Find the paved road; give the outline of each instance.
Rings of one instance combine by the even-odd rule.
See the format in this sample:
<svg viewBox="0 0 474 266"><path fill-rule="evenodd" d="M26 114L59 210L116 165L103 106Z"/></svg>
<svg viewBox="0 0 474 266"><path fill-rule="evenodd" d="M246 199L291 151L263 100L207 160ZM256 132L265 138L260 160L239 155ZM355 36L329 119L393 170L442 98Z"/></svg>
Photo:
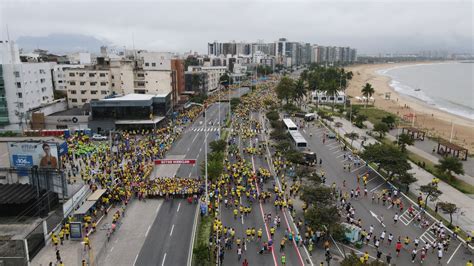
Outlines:
<svg viewBox="0 0 474 266"><path fill-rule="evenodd" d="M402 250L400 257L396 257L391 261L404 266L412 262L410 254L414 246L413 241L416 238L420 239L420 243L419 250L425 242L430 242L434 240L434 236L427 228L422 228L412 219L408 216L407 210L411 203L403 197L404 210L400 212L396 207L383 206L382 201L378 203L371 200L372 193L379 193L384 189L390 189L389 185L385 183L385 181L374 174L370 174L367 183L368 197L361 197L357 200L350 200L351 204L356 210L356 218L362 218L362 227L368 229L373 224L375 234L378 238L383 230L394 235L394 242L400 235L402 242L405 236L409 236L412 242L406 250ZM327 129L314 126L309 126L300 131L307 140L311 150L317 153L318 159L322 159L322 166L319 170L323 169L326 172L327 180L326 184L331 185L334 181L338 187L342 187L345 179L346 189L350 194L350 189L356 189L357 185L356 174L362 175L368 171L365 166L358 167L353 165L350 171L342 167L349 162L344 158L344 154L350 154L346 151L343 151L340 144L335 140L327 140L323 145L322 138ZM441 264L460 265L464 265L468 258L473 258L471 253L457 240L452 240L450 245L448 251L444 253ZM432 254L430 250L424 263L433 264L438 262L436 254ZM393 242L391 246L385 245L381 245L381 249L384 254L391 252L393 257L395 250ZM364 246L361 251L369 251L370 255L374 257L376 253L373 247ZM398 223L394 225L393 218L396 213L402 216ZM378 221L383 218L385 227ZM347 252L350 248L346 246L345 251ZM415 261L419 262L420 254ZM363 192L363 184L360 185Z"/></svg>

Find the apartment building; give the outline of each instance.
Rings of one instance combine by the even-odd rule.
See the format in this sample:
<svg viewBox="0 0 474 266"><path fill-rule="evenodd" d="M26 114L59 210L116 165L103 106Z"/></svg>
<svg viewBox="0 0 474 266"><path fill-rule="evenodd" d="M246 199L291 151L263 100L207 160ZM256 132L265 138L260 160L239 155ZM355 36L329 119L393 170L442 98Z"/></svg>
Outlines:
<svg viewBox="0 0 474 266"><path fill-rule="evenodd" d="M188 72L186 73L198 72L202 72L207 73L207 92L212 92L218 89L220 83L219 82L220 77L226 73L227 69L227 67L221 66L189 66L188 68Z"/></svg>
<svg viewBox="0 0 474 266"><path fill-rule="evenodd" d="M52 71L52 64L48 62L44 63L34 63L36 62L27 63L21 62L18 46L10 41L0 41L0 62L2 74L0 80L0 127L5 129L16 130L24 128L27 125L31 111L43 105L50 103L54 100L53 92Z"/></svg>
<svg viewBox="0 0 474 266"><path fill-rule="evenodd" d="M84 65L80 65L62 64L55 64L57 65L53 65L53 70L52 74L53 80L53 85L54 90L62 91L66 91L66 75L65 70L70 69L79 69L84 68Z"/></svg>

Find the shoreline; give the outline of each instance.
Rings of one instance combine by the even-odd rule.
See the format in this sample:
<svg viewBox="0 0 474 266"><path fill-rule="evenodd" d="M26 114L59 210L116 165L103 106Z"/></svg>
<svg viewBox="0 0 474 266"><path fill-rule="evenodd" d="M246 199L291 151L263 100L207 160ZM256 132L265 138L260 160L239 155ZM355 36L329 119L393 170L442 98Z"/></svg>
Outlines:
<svg viewBox="0 0 474 266"><path fill-rule="evenodd" d="M382 74L377 73L378 70L383 70L398 67L423 64L448 63L445 61L431 61L429 62L412 62L377 64L364 64L347 67L346 69L354 73L353 79L349 83L346 93L352 97L360 96L363 85L368 82L374 87L375 93L372 97L376 100L374 106L401 117L414 113L416 117L415 126L423 129L427 131L428 136L433 137L441 137L448 140L450 139L452 123L454 123L453 138L453 142L470 150L470 154L474 149L474 137L472 133L474 130L474 120L439 109L411 96L400 93L390 86L391 78ZM391 95L390 100L385 100L384 96L388 91Z"/></svg>

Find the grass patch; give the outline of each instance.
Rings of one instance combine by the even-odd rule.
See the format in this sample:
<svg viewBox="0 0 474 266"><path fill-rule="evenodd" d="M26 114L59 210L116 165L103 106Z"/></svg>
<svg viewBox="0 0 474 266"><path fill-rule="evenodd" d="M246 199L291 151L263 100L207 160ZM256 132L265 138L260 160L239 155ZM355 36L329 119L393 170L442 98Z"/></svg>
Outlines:
<svg viewBox="0 0 474 266"><path fill-rule="evenodd" d="M209 240L211 234L213 218L209 216L205 216L200 219L197 230L197 234L195 240L193 254L192 265L197 266L208 266L215 265L213 256L211 256L212 252L210 249Z"/></svg>
<svg viewBox="0 0 474 266"><path fill-rule="evenodd" d="M385 116L391 115L395 117L397 120L396 116L386 111L376 108L372 106L368 106L365 109L363 105L352 105L352 108L358 111L358 114L361 114L367 116L367 120L373 124L375 125L377 123L381 122L382 118L387 117Z"/></svg>

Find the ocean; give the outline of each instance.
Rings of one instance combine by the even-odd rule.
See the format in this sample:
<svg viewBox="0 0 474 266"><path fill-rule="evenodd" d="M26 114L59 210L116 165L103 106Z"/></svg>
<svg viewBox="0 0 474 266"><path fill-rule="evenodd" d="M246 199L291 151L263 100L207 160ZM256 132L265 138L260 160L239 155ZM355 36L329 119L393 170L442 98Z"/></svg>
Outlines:
<svg viewBox="0 0 474 266"><path fill-rule="evenodd" d="M394 90L406 96L415 98L431 106L447 112L474 120L474 63L448 62L450 63L418 64L414 65L400 66L379 70L376 73L391 77L390 85Z"/></svg>

